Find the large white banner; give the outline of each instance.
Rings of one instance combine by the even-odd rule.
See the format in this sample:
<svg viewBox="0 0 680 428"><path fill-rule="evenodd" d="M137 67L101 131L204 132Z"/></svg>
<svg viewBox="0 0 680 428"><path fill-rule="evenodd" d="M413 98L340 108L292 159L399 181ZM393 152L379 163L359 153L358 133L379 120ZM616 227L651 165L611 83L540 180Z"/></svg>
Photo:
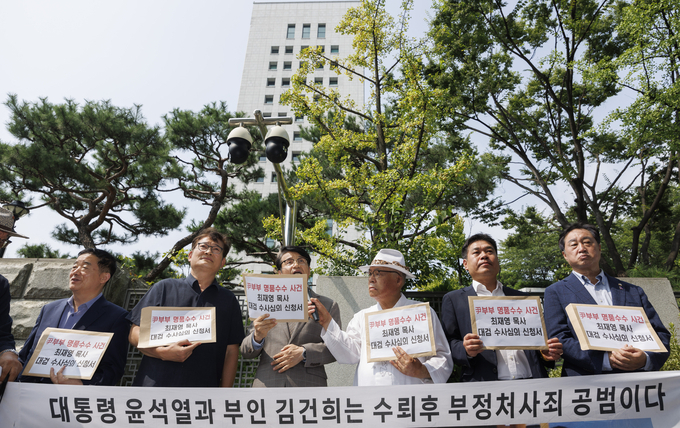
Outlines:
<svg viewBox="0 0 680 428"><path fill-rule="evenodd" d="M216 388L158 388L49 385L9 383L0 404L0 426L21 428L85 426L90 427L125 427L132 426L161 427L188 424L199 427L210 426L301 426L324 427L352 425L375 426L380 423L392 427L461 426L546 423L550 427L574 427L615 426L619 428L673 427L680 426L680 374L676 372L652 372L552 379L373 387L220 389Z"/></svg>

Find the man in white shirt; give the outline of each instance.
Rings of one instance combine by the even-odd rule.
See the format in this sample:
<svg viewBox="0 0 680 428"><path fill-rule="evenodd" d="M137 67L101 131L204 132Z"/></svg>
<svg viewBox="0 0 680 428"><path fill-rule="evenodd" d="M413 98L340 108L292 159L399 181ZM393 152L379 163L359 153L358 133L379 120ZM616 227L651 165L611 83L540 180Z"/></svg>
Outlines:
<svg viewBox="0 0 680 428"><path fill-rule="evenodd" d="M407 278L416 278L407 268L402 254L398 250L382 249L376 256L370 265L359 267L362 271L368 273L368 294L376 300L377 304L355 314L345 331L341 330L328 311L318 299L310 299L317 307L310 306L310 315L316 311L319 316L319 322L323 327L321 337L330 351L340 364L358 364L355 376L354 384L358 386L446 383L453 369L450 350L442 327L434 310L430 309L433 324L436 356L412 358L400 347L393 348L397 360L372 363L367 362L367 351L365 345L365 313L420 303L407 299L401 292Z"/></svg>
<svg viewBox="0 0 680 428"><path fill-rule="evenodd" d="M496 279L500 269L495 240L488 235L480 233L469 237L464 244L462 251L463 265L473 279L473 285L445 294L442 305L442 323L451 347L453 362L463 367L461 381L490 381L548 377L546 367L554 367L554 361L560 358L562 346L557 338L548 339L549 350L541 352L530 350L484 350L483 340L472 330L468 296L521 296L526 294L505 286Z"/></svg>
<svg viewBox="0 0 680 428"><path fill-rule="evenodd" d="M604 273L599 265L601 252L599 231L593 225L582 223L573 223L560 234L559 245L565 259L574 270L568 277L548 287L545 292L544 303L546 318L546 327L551 335L557 336L564 345L564 361L562 376L571 376L627 372L639 370L659 370L668 358L670 352L645 352L632 346L627 345L615 351L610 352L591 350L583 351L566 313L566 306L573 303L640 307L644 309L648 319L664 346L669 349L670 334L662 322L643 290L639 287L620 280Z"/></svg>

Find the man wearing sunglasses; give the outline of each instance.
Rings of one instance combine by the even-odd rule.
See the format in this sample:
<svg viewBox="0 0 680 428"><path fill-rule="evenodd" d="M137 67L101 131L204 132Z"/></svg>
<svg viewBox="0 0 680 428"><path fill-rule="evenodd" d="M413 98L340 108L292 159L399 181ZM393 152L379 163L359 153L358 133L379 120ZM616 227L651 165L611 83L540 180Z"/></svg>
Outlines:
<svg viewBox="0 0 680 428"><path fill-rule="evenodd" d="M317 312L319 316L319 323L323 326L322 339L337 361L342 364L358 364L355 375L354 384L360 386L421 384L434 383L446 383L453 369L453 364L449 347L445 334L434 310L430 309L434 334L436 352L435 356L412 358L400 347L393 348L397 360L368 363L367 352L365 345L365 313L420 303L406 298L401 292L407 278L416 278L406 266L404 258L400 251L389 249L381 249L370 264L359 268L368 274L368 287L369 295L376 300L377 304L354 315L345 331L334 321L320 300L315 298L310 299L315 306L309 306L309 314Z"/></svg>
<svg viewBox="0 0 680 428"><path fill-rule="evenodd" d="M169 307L216 307L216 343L193 343L185 339L170 345L140 349L144 355L133 383L134 386L177 387L232 387L238 366L238 348L244 337L240 306L237 299L231 291L219 285L216 279L217 272L226 264L226 256L230 248L227 237L212 227L202 231L192 242L192 249L188 255L191 273L184 279L164 279L153 286L131 312L130 319L133 324L130 330L129 341L134 346L138 346L142 308L150 306Z"/></svg>
<svg viewBox="0 0 680 428"><path fill-rule="evenodd" d="M0 274L0 367L1 371L0 376L0 383L9 375L9 381L14 381L23 368L15 348L15 344L11 329L12 325L12 320L9 314L10 304L10 289L8 280ZM12 212L0 207L0 250L4 249L10 242L9 237L16 237L28 239L28 237L18 234L14 230L14 217Z"/></svg>
<svg viewBox="0 0 680 428"><path fill-rule="evenodd" d="M269 314L264 314L253 321L251 333L241 343L241 352L244 358L254 358L260 355L259 363L253 387L310 387L327 386L327 376L323 365L336 361L321 339L321 325L311 319L304 323L278 323L275 319L269 318ZM278 274L310 274L311 257L304 248L296 246L285 246L280 249L275 262ZM330 309L331 316L339 324L341 324L339 306L333 300L317 294L310 289L308 297L317 299Z"/></svg>

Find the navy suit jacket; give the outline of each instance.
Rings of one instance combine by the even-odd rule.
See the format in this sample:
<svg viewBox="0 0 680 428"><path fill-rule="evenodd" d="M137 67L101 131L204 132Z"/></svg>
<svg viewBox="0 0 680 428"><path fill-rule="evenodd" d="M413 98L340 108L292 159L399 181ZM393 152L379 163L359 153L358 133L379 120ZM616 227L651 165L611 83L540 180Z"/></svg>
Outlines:
<svg viewBox="0 0 680 428"><path fill-rule="evenodd" d="M544 308L546 327L551 337L558 337L563 345L563 357L564 361L562 376L574 376L581 375L602 374L603 358L606 351L582 351L578 339L565 311L566 306L571 303L592 304L597 304L578 278L573 273L564 279L550 286L545 290L544 301ZM642 288L610 276L606 275L612 295L612 303L616 306L628 306L644 308L649 321L668 351L669 349L670 333L663 324ZM659 370L668 358L669 352L664 353L650 352L647 357L651 360L653 370ZM621 373L620 369L605 373Z"/></svg>
<svg viewBox="0 0 680 428"><path fill-rule="evenodd" d="M8 349L15 349L15 344L11 329L12 325L12 320L9 314L11 297L10 296L9 282L0 274L0 351Z"/></svg>
<svg viewBox="0 0 680 428"><path fill-rule="evenodd" d="M124 372L127 356L130 323L126 318L128 313L122 308L108 301L103 296L96 300L78 322L73 326L73 330L79 330L114 333L110 343L92 379L88 380L82 380L83 384L113 386L117 384ZM20 359L24 365L29 361L44 330L49 327L57 327L64 310L68 308L67 299L62 299L46 305L42 308L34 327L20 352ZM50 377L19 376L18 380L22 382L51 382Z"/></svg>
<svg viewBox="0 0 680 428"><path fill-rule="evenodd" d="M472 332L468 296L477 296L476 292L472 286L447 293L443 298L441 321L449 342L454 363L463 366L463 371L461 377L461 381L494 381L498 379L496 350L485 350L472 358L468 358L467 354L463 345L463 339L465 335ZM546 367L554 367L554 362L544 361L539 351L525 350L525 354L530 365L533 378L548 378ZM521 296L527 294L504 286L503 291L506 296Z"/></svg>

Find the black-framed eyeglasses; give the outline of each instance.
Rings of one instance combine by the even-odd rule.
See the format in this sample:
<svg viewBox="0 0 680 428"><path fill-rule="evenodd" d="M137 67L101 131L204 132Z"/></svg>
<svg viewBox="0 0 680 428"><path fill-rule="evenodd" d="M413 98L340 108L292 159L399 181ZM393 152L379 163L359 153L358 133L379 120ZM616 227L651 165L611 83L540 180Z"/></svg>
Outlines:
<svg viewBox="0 0 680 428"><path fill-rule="evenodd" d="M12 241L7 238L3 238L5 239L0 239L0 249L3 249L7 247Z"/></svg>
<svg viewBox="0 0 680 428"><path fill-rule="evenodd" d="M211 253L215 252L221 254L222 254L223 248L219 246L215 245L210 245L202 242L197 244L197 248L201 251L206 253L210 252Z"/></svg>

